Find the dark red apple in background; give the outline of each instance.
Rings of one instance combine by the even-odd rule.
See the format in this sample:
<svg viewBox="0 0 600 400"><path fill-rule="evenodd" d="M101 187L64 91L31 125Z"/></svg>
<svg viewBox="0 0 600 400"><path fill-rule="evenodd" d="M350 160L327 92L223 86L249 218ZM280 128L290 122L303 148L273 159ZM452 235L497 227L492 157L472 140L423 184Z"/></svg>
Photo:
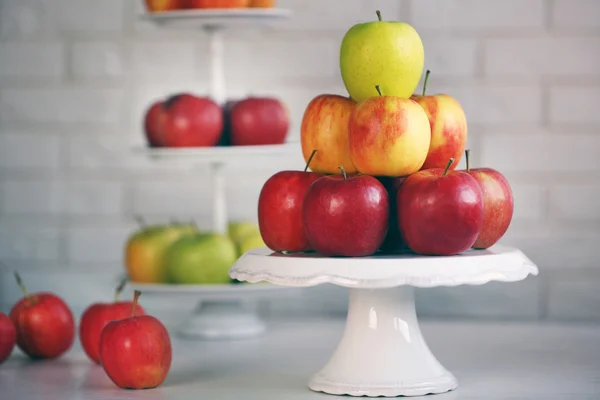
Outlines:
<svg viewBox="0 0 600 400"><path fill-rule="evenodd" d="M386 189L376 178L366 175L346 176L345 172L341 166L342 175L331 175L322 177L312 183L306 194L302 210L302 218L307 238L312 248L319 253L326 256L367 256L375 253L381 246L385 238L388 227L389 209L389 201Z"/></svg>
<svg viewBox="0 0 600 400"><path fill-rule="evenodd" d="M390 205L390 213L388 223L388 230L384 241L381 247L382 252L387 253L395 253L407 251L409 249L403 239L399 228L397 214L397 192L405 177L399 177L395 178L387 177L376 177L383 184L387 191Z"/></svg>
<svg viewBox="0 0 600 400"><path fill-rule="evenodd" d="M231 111L231 138L232 144L236 146L247 145L257 145L280 144L284 143L289 129L289 118L287 110L283 103L277 99L266 97L249 97L238 102L233 107Z"/></svg>
<svg viewBox="0 0 600 400"><path fill-rule="evenodd" d="M4 313L0 313L0 365L9 358L14 348L16 341L16 330L14 325L8 316Z"/></svg>
<svg viewBox="0 0 600 400"><path fill-rule="evenodd" d="M475 242L482 228L483 222L483 194L476 180L467 173L459 171L448 171L454 160L450 159L446 169L437 168L422 170L407 177L399 188L397 196L398 212L398 223L404 240L410 249L416 253L427 255L454 255L468 250Z"/></svg>
<svg viewBox="0 0 600 400"><path fill-rule="evenodd" d="M94 303L87 308L82 315L79 328L79 338L83 348L88 357L96 363L100 363L100 356L99 352L100 338L103 329L109 322L126 318L131 315L133 304L131 301L118 301L120 293L125 285L125 280L116 288L114 302L110 303ZM135 315L144 315L145 311L139 304L135 309Z"/></svg>
<svg viewBox="0 0 600 400"><path fill-rule="evenodd" d="M103 330L100 339L100 354L102 367L112 381L120 388L133 389L144 389L157 387L164 381L170 369L172 358L172 347L168 332L162 323L157 319L149 315L136 316L136 308L140 292L135 290L133 305L128 318L109 322Z"/></svg>
<svg viewBox="0 0 600 400"><path fill-rule="evenodd" d="M465 150L466 166L466 172L476 180L482 190L484 206L483 227L477 239L472 247L478 249L485 249L490 247L496 243L506 232L511 222L514 209L514 201L511 187L507 179L497 170L490 168L481 168L471 169L469 159L470 150Z"/></svg>
<svg viewBox="0 0 600 400"><path fill-rule="evenodd" d="M164 141L162 135L163 130L162 125L164 120L163 103L162 101L157 101L150 106L145 115L144 122L144 129L148 143L152 147L160 147L164 146Z"/></svg>
<svg viewBox="0 0 600 400"><path fill-rule="evenodd" d="M47 292L41 292L29 294L24 286L18 273L15 273L17 283L23 292L25 296L13 306L9 316L16 329L17 335L17 344L20 349L31 358L51 359L59 357L67 351L73 344L75 335L75 327L73 315L66 303L57 295Z"/></svg>
<svg viewBox="0 0 600 400"><path fill-rule="evenodd" d="M231 111L233 107L240 100L228 100L223 106L222 110L223 116L223 130L221 136L217 145L220 146L231 146Z"/></svg>
<svg viewBox="0 0 600 400"><path fill-rule="evenodd" d="M306 236L302 220L302 205L309 186L323 175L318 173L307 171L311 161L317 150L314 150L308 161L304 171L296 171L290 170L277 172L266 181L261 190L258 202L258 215L259 227L263 241L271 250L278 251L297 252L310 251L311 247Z"/></svg>

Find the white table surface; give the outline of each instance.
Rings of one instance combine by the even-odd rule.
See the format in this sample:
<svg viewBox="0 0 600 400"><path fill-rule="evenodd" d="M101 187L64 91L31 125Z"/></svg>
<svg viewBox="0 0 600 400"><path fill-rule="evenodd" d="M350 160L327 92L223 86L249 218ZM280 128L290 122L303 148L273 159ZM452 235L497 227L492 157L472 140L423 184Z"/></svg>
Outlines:
<svg viewBox="0 0 600 400"><path fill-rule="evenodd" d="M330 356L341 335L344 322L340 320L298 320L271 322L269 333L261 338L234 342L195 342L173 338L174 353L172 367L167 379L160 388L142 391L121 390L115 387L99 366L93 365L87 360L78 345L73 347L68 354L55 361L31 362L16 351L8 361L0 366L0 400L144 399L195 400L272 400L336 399L337 397L311 392L306 385L311 374L318 371ZM526 399L600 400L600 325L569 325L526 323L496 323L426 322L422 322L423 333L435 355L460 380L457 391L425 398L438 400L459 399L513 400Z"/></svg>

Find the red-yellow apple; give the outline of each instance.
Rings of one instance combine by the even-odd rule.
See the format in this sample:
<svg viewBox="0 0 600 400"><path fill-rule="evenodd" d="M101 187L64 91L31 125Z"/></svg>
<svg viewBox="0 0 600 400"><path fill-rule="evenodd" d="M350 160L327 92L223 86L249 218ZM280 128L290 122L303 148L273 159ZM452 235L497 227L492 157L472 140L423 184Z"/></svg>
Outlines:
<svg viewBox="0 0 600 400"><path fill-rule="evenodd" d="M305 162L311 156L313 149L319 150L311 161L310 169L315 172L327 174L340 174L339 166L343 166L348 175L357 172L351 160L348 139L348 124L350 116L356 105L355 101L349 98L332 94L323 94L314 98L308 105L304 113L301 126L301 145Z"/></svg>
<svg viewBox="0 0 600 400"><path fill-rule="evenodd" d="M467 123L465 114L463 108L457 100L446 94L426 95L427 84L430 71L426 72L422 95L412 95L411 99L418 103L425 111L429 120L431 133L431 140L427 157L421 169L440 168L445 168L448 160L453 157L454 161L449 170L454 170L460 161L467 142Z"/></svg>
<svg viewBox="0 0 600 400"><path fill-rule="evenodd" d="M228 8L245 8L249 6L250 0L187 0L189 8L213 8L217 9Z"/></svg>
<svg viewBox="0 0 600 400"><path fill-rule="evenodd" d="M272 8L276 5L276 0L251 0L250 3L249 7L264 8Z"/></svg>
<svg viewBox="0 0 600 400"><path fill-rule="evenodd" d="M185 0L145 0L146 6L149 11L154 12L174 10L185 8Z"/></svg>
<svg viewBox="0 0 600 400"><path fill-rule="evenodd" d="M422 166L427 156L431 138L431 133L428 119L423 109L413 100L392 96L381 95L377 97L372 97L359 103L352 112L349 121L349 140L351 161L360 173L375 176L399 177L406 176L418 171Z"/></svg>

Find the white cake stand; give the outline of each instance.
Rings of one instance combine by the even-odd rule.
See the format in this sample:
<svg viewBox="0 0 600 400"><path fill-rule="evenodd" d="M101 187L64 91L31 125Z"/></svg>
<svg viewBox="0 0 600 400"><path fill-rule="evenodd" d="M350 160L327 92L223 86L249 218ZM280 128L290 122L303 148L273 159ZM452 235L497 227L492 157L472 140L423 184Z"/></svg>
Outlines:
<svg viewBox="0 0 600 400"><path fill-rule="evenodd" d="M529 274L538 275L538 268L519 249L497 246L487 250L472 250L460 255L448 257L431 257L412 255L398 255L348 258L340 257L324 257L314 254L288 255L274 253L267 249L257 249L244 254L230 270L230 276L241 281L256 282L264 281L279 285L301 287L329 283L350 288L350 299L345 332L333 355L324 368L310 379L309 386L312 390L337 395L366 396L416 396L446 392L457 388L457 379L441 365L430 351L420 331L415 308L413 287L427 288L436 286L479 285L492 281L512 282L522 280Z"/></svg>
<svg viewBox="0 0 600 400"><path fill-rule="evenodd" d="M268 284L230 284L196 285L154 284L145 284L130 282L128 284L132 289L141 291L146 296L164 296L172 300L179 297L183 301L190 298L199 301L193 312L177 329L177 334L184 337L209 340L226 340L252 338L265 333L265 324L253 310L246 308L244 302L271 296L282 291L285 287Z"/></svg>

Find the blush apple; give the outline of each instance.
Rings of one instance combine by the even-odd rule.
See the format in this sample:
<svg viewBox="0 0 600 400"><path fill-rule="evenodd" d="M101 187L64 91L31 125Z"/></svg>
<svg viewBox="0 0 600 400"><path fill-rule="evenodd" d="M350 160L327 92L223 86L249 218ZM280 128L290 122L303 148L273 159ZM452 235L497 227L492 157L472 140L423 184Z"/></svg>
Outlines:
<svg viewBox="0 0 600 400"><path fill-rule="evenodd" d="M20 349L31 358L44 359L51 359L59 357L67 351L73 344L75 335L75 327L73 315L66 303L59 296L48 292L28 293L18 273L14 274L19 286L24 293L24 297L15 304L11 310L9 316L16 329L17 335L17 344Z"/></svg>
<svg viewBox="0 0 600 400"><path fill-rule="evenodd" d="M116 290L114 302L110 303L94 303L87 308L82 315L79 327L79 338L86 354L93 362L100 363L100 356L99 352L100 338L103 329L109 322L126 318L130 316L133 304L131 301L119 301L120 294L127 280L123 280ZM145 311L139 304L135 309L135 315L144 315Z"/></svg>
<svg viewBox="0 0 600 400"><path fill-rule="evenodd" d="M231 143L235 146L281 144L285 142L289 127L289 118L287 110L283 103L276 98L264 97L248 97L238 102L232 107L231 114Z"/></svg>
<svg viewBox="0 0 600 400"><path fill-rule="evenodd" d="M146 7L149 11L154 12L167 11L180 9L184 8L186 0L145 0Z"/></svg>
<svg viewBox="0 0 600 400"><path fill-rule="evenodd" d="M445 94L426 95L427 84L430 72L431 71L427 70L424 82L422 95L412 95L410 98L416 102L423 108L427 115L430 124L431 140L427 156L421 169L440 168L444 168L449 158L453 158L455 162L450 166L450 170L455 169L461 158L467 142L467 123L465 114L462 107L458 101L449 95Z"/></svg>
<svg viewBox="0 0 600 400"><path fill-rule="evenodd" d="M486 249L498 242L508 229L512 220L514 209L514 201L511 187L507 179L497 170L490 168L482 168L470 169L469 152L468 148L465 152L466 170L465 172L473 177L477 182L482 190L484 206L483 226L480 233L472 247L478 249Z"/></svg>
<svg viewBox="0 0 600 400"><path fill-rule="evenodd" d="M154 317L149 315L136 315L136 308L141 292L135 291L134 298L130 312L130 317L109 322L102 331L99 349L102 367L109 377L118 387L126 389L145 389L157 387L162 383L168 374L172 359L172 347L168 332L162 323Z"/></svg>
<svg viewBox="0 0 600 400"><path fill-rule="evenodd" d="M188 8L213 8L217 9L224 8L244 8L249 6L250 0L188 0Z"/></svg>
<svg viewBox="0 0 600 400"><path fill-rule="evenodd" d="M302 208L302 219L306 235L312 248L319 253L326 256L367 256L375 253L383 243L388 228L389 208L389 199L386 189L376 178L366 175L347 176L344 170L341 166L342 175L330 175L322 177L311 184L306 194Z"/></svg>
<svg viewBox="0 0 600 400"><path fill-rule="evenodd" d="M164 140L162 136L163 132L163 123L165 114L163 110L163 101L157 101L152 104L145 113L144 120L144 130L148 144L152 147L160 147L164 146Z"/></svg>
<svg viewBox="0 0 600 400"><path fill-rule="evenodd" d="M409 176L402 182L397 194L398 222L403 239L411 250L418 254L447 256L461 253L472 247L481 231L483 224L484 208L483 195L478 183L471 175L460 171L448 171L454 160L450 158L445 169L433 169L423 170Z"/></svg>
<svg viewBox="0 0 600 400"><path fill-rule="evenodd" d="M14 348L16 341L16 330L14 325L8 316L4 313L0 313L0 365L9 358Z"/></svg>
<svg viewBox="0 0 600 400"><path fill-rule="evenodd" d="M266 181L261 190L258 202L258 216L260 233L264 242L270 249L276 251L297 252L310 251L311 247L305 232L302 220L302 206L309 186L323 175L318 173L306 171L318 150L313 150L312 155L308 160L304 171L298 171L290 170L277 172Z"/></svg>

